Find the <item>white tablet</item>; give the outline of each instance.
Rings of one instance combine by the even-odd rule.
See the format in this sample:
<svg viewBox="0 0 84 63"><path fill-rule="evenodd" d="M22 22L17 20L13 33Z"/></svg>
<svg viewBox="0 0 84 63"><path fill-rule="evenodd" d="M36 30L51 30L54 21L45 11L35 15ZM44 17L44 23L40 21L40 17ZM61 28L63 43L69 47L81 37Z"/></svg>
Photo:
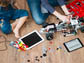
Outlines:
<svg viewBox="0 0 84 63"><path fill-rule="evenodd" d="M43 37L39 34L37 30L33 30L35 31L31 32L24 36L19 39L19 41L23 42L24 44L28 46L29 47L25 49L28 50L33 47L44 41Z"/></svg>

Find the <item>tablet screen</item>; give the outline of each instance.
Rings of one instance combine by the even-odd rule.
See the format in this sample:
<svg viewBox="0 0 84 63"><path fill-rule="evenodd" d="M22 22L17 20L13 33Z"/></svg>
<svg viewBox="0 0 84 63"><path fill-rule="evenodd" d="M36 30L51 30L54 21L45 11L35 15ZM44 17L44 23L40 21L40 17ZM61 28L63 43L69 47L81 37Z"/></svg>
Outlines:
<svg viewBox="0 0 84 63"><path fill-rule="evenodd" d="M38 43L43 40L42 37L38 36L40 35L36 33L38 32L34 32L22 38L21 37L21 41L26 45L28 45L28 47L30 47L35 44Z"/></svg>

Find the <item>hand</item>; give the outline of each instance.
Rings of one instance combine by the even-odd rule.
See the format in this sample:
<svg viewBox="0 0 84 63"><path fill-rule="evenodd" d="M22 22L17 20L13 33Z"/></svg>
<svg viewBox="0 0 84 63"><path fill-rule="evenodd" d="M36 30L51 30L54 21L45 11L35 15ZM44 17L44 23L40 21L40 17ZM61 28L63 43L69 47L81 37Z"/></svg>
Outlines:
<svg viewBox="0 0 84 63"><path fill-rule="evenodd" d="M69 23L70 25L70 18L73 16L71 15L66 16L62 15L61 18L62 21L66 21L68 25Z"/></svg>
<svg viewBox="0 0 84 63"><path fill-rule="evenodd" d="M68 25L69 23L70 25L70 20L72 17L72 15L67 15L67 21L66 19Z"/></svg>

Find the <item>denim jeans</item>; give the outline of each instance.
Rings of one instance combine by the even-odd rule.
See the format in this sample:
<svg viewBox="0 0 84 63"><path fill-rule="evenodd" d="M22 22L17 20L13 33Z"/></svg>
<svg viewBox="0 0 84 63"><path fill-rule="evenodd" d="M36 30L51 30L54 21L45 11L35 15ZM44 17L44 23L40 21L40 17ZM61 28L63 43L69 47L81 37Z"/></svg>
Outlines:
<svg viewBox="0 0 84 63"><path fill-rule="evenodd" d="M42 13L41 10L41 0L27 0L31 13L34 20L37 24L41 24L45 23L46 20L50 13ZM57 6L58 5L59 5L57 1L55 0L48 0L49 4L53 7Z"/></svg>
<svg viewBox="0 0 84 63"><path fill-rule="evenodd" d="M16 9L8 8L8 10L6 10L6 9L2 7L2 9L0 11L0 28L3 33L8 34L12 32L12 28L10 22L10 20L15 20L25 16L28 16L28 12L26 10L20 9Z"/></svg>

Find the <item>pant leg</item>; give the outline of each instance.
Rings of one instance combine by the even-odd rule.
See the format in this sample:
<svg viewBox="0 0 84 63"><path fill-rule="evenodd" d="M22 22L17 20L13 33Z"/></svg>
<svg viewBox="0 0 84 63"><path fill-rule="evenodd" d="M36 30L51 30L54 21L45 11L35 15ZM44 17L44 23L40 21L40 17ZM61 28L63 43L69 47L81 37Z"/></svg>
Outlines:
<svg viewBox="0 0 84 63"><path fill-rule="evenodd" d="M34 20L37 24L43 24L46 20L49 15L49 13L44 14L44 13L41 12L41 0L27 0L30 10L31 13ZM48 0L50 5L52 5L54 7L59 4L57 2L56 0L51 1L53 0Z"/></svg>
<svg viewBox="0 0 84 63"><path fill-rule="evenodd" d="M43 24L46 20L49 14L47 13L45 14L41 12L41 0L27 0L30 10L31 13L34 20L37 24Z"/></svg>
<svg viewBox="0 0 84 63"><path fill-rule="evenodd" d="M53 6L49 4L48 0L41 0L41 5L48 11L52 14L55 10Z"/></svg>
<svg viewBox="0 0 84 63"><path fill-rule="evenodd" d="M55 0L48 0L48 3L52 6L54 7L59 5L57 1Z"/></svg>
<svg viewBox="0 0 84 63"><path fill-rule="evenodd" d="M66 3L64 2L68 0L48 0L49 4L54 7L58 5L64 5Z"/></svg>
<svg viewBox="0 0 84 63"><path fill-rule="evenodd" d="M52 14L55 10L53 5L49 4L51 3L56 5L57 4L59 3L60 7L61 6L65 4L64 1L65 0L53 0L48 2L48 0L41 0L41 5L48 11ZM50 2L50 3L49 3L49 2Z"/></svg>
<svg viewBox="0 0 84 63"><path fill-rule="evenodd" d="M0 25L1 31L5 34L10 34L12 32L12 28L10 22L10 18L6 17L2 20L4 20L1 26Z"/></svg>
<svg viewBox="0 0 84 63"><path fill-rule="evenodd" d="M11 20L15 20L25 16L28 16L28 11L23 9L16 9L13 13L12 18L11 16Z"/></svg>
<svg viewBox="0 0 84 63"><path fill-rule="evenodd" d="M65 4L65 0L57 0L58 4L61 6Z"/></svg>

